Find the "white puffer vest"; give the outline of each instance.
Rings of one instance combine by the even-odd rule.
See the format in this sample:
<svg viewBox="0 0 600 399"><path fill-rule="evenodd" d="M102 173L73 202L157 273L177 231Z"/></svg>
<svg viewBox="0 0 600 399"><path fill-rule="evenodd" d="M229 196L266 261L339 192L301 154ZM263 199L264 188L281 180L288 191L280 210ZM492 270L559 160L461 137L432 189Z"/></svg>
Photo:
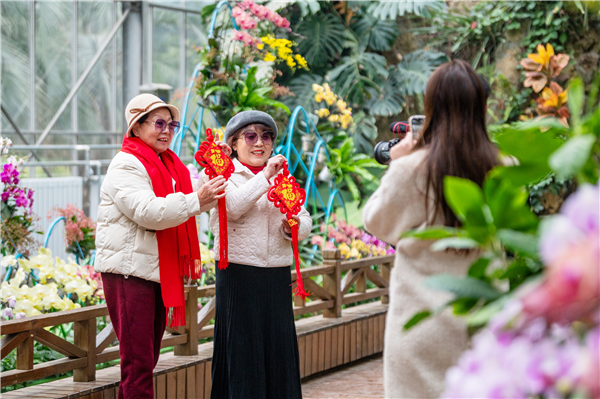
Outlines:
<svg viewBox="0 0 600 399"><path fill-rule="evenodd" d="M119 151L112 161L101 188L101 202L98 209L98 218L96 234L96 245L97 251L94 268L96 272L103 272L129 275L160 283L156 231L177 226L208 209L201 208L196 191L204 182L192 179L193 192L186 195L180 192L170 194L163 198L155 196L150 177L142 163L134 155Z"/></svg>

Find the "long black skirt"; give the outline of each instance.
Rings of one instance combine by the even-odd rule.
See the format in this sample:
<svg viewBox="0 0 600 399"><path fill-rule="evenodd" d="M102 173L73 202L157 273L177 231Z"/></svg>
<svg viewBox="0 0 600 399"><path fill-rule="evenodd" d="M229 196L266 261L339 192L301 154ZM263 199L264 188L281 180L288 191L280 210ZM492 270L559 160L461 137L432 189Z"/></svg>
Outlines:
<svg viewBox="0 0 600 399"><path fill-rule="evenodd" d="M214 336L214 350L212 368L212 399L241 399L256 398L289 399L302 398L297 341L293 312L290 267L266 268L230 263L227 269L219 270L217 264L216 281L216 310Z"/></svg>

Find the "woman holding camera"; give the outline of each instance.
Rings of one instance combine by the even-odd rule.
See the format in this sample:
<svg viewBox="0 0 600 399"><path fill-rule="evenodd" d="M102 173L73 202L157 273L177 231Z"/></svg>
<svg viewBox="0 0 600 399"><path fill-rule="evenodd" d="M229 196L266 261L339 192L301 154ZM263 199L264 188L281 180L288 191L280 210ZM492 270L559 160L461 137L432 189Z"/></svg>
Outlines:
<svg viewBox="0 0 600 399"><path fill-rule="evenodd" d="M460 223L447 204L443 195L443 180L446 175L469 179L481 186L488 171L499 164L499 153L488 137L486 127L486 95L481 79L468 63L455 59L439 67L429 79L424 99L425 123L420 137L415 141L410 133L390 150L391 163L378 188L366 204L363 215L365 228L379 238L396 246L396 259L390 280L390 300L385 335L384 368L385 397L393 398L437 398L443 392L445 371L454 364L468 345L467 327L448 310L419 324L408 331L403 330L404 324L415 314L427 309L435 309L451 299L451 295L425 287L422 282L427 277L442 273L461 276L466 274L470 265L477 257L475 251L430 251L431 241L399 237L406 231L434 225L458 227Z"/></svg>

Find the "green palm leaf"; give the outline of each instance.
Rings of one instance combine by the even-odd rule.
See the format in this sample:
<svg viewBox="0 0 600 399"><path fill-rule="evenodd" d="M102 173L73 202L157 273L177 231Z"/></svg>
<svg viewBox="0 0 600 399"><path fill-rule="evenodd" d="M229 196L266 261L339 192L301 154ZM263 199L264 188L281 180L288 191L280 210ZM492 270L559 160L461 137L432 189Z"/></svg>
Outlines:
<svg viewBox="0 0 600 399"><path fill-rule="evenodd" d="M439 11L445 8L444 2L440 1L419 1L397 0L381 0L370 5L368 10L374 17L382 20L387 19L395 20L399 16L403 16L408 13L427 18L431 18L431 11Z"/></svg>
<svg viewBox="0 0 600 399"><path fill-rule="evenodd" d="M326 65L328 61L334 58L342 52L345 39L343 33L346 29L344 25L332 14L326 14L320 13L309 19L302 21L296 28L297 33L306 38L299 42L298 47L300 54L304 56L308 63L312 67L322 67Z"/></svg>
<svg viewBox="0 0 600 399"><path fill-rule="evenodd" d="M350 56L343 57L340 64L329 73L329 80L333 83L337 93L348 99L346 100L354 105L361 105L372 96L370 89L374 89L378 93L380 92L379 85L388 77L387 64L386 60L383 56L373 53L367 52L362 48Z"/></svg>
<svg viewBox="0 0 600 399"><path fill-rule="evenodd" d="M389 51L394 43L398 35L398 28L395 21L385 20L382 21L375 18L369 13L363 13L351 26L351 28L361 40L362 43L368 44L369 48L376 51Z"/></svg>
<svg viewBox="0 0 600 399"><path fill-rule="evenodd" d="M446 55L438 52L422 50L416 50L415 52L407 54L402 61L398 63L394 69L395 78L399 86L403 88L407 94L411 94L423 93L425 89L427 81L435 69L442 63L448 60Z"/></svg>

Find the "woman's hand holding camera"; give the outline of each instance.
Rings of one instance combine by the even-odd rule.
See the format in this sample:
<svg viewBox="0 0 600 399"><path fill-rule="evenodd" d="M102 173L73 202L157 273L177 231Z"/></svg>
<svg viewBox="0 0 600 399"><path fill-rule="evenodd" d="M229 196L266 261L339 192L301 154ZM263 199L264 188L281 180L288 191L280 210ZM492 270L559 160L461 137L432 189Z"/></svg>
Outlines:
<svg viewBox="0 0 600 399"><path fill-rule="evenodd" d="M208 204L226 196L224 191L228 183L223 176L217 176L217 177L203 184L197 192L198 198L201 205Z"/></svg>
<svg viewBox="0 0 600 399"><path fill-rule="evenodd" d="M409 154L411 152L417 141L413 138L413 134L411 132L407 132L404 138L397 144L393 146L390 150L390 159L394 160Z"/></svg>
<svg viewBox="0 0 600 399"><path fill-rule="evenodd" d="M264 170L264 174L266 178L270 181L272 177L276 175L283 167L284 163L288 160L281 154L269 159L266 166Z"/></svg>

